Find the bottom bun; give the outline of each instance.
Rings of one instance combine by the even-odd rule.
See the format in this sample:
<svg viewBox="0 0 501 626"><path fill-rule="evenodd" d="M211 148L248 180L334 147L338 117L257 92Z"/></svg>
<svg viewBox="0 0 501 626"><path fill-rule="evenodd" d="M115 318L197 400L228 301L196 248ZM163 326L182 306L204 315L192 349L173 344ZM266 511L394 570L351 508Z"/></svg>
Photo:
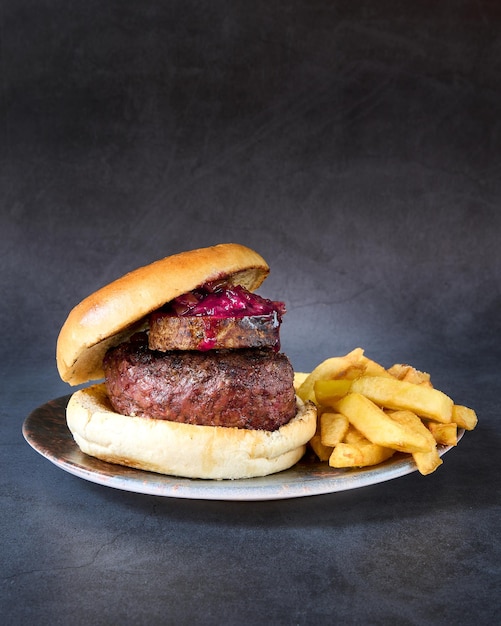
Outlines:
<svg viewBox="0 0 501 626"><path fill-rule="evenodd" d="M124 416L113 411L102 383L78 391L72 395L67 407L67 424L78 446L84 453L105 461L152 472L191 478L214 479L234 479L264 476L287 469L300 460L305 451L305 445L316 432L316 408L312 403L303 404L298 398L298 412L290 422L275 431L270 431L194 425L140 417Z"/></svg>

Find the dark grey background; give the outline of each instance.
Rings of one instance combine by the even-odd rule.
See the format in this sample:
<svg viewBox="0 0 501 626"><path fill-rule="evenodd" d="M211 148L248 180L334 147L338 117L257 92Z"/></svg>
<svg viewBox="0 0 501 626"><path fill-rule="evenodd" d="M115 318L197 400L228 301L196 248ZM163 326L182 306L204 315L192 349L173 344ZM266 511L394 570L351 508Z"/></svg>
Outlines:
<svg viewBox="0 0 501 626"><path fill-rule="evenodd" d="M8 623L261 623L382 623L414 624L494 622L499 614L499 384L501 277L501 10L497 2L231 2L3 0L0 10L0 267L2 370L1 498L2 580L0 611ZM55 338L70 308L93 290L131 269L173 252L232 240L256 248L273 269L259 293L288 303L281 341L297 370L308 370L324 358L361 346L383 365L407 361L431 373L437 386L479 412L480 424L430 477L411 476L354 492L273 503L193 502L124 494L68 476L32 451L21 438L21 422L35 406L72 391L58 379L54 361Z"/></svg>

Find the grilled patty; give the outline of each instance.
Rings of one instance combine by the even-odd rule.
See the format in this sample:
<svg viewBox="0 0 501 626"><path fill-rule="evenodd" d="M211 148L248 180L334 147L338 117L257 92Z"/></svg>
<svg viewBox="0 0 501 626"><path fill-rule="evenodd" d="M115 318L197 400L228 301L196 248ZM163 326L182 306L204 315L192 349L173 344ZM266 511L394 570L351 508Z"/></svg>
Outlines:
<svg viewBox="0 0 501 626"><path fill-rule="evenodd" d="M227 349L254 348L271 348L278 350L280 345L279 336L279 324L277 313L263 315L236 317L194 316L190 317L175 316L156 312L150 318L149 329L149 347L154 350L166 351L175 349L180 350L209 350L215 347Z"/></svg>
<svg viewBox="0 0 501 626"><path fill-rule="evenodd" d="M130 341L109 350L103 362L108 394L113 407L118 413L201 425L235 427L253 429L275 430L292 419L296 413L296 403L293 385L293 369L286 355L267 349L211 350L206 352L190 351L172 351L162 352L150 350L146 334L142 333L133 337Z"/></svg>

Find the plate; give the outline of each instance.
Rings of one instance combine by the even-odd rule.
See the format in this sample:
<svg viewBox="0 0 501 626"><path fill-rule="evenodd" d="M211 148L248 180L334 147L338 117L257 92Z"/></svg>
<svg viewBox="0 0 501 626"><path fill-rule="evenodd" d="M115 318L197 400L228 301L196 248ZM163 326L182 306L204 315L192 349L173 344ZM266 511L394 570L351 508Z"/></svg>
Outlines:
<svg viewBox="0 0 501 626"><path fill-rule="evenodd" d="M368 468L346 470L330 468L326 463L322 463L306 458L288 470L260 478L215 481L167 476L108 463L83 454L75 443L66 423L65 411L70 395L50 401L34 410L26 419L23 425L23 435L32 448L60 468L80 478L102 485L130 492L160 496L192 499L245 501L276 500L326 494L359 488L391 480L418 471L410 455L397 454L382 464ZM445 454L451 447L439 446L440 455ZM458 434L459 439L465 433L462 429Z"/></svg>

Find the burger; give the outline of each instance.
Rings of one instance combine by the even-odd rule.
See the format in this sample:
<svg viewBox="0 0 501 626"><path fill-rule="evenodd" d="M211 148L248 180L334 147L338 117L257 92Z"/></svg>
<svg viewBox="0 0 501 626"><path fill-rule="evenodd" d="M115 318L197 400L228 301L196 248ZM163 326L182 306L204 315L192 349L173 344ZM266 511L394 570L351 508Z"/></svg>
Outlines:
<svg viewBox="0 0 501 626"><path fill-rule="evenodd" d="M202 479L236 479L263 476L290 468L302 457L316 427L316 410L312 404L304 403L295 395L293 369L286 355L280 351L280 326L285 310L284 304L266 299L254 293L269 273L269 266L257 252L239 244L222 244L169 256L125 275L88 296L70 312L60 332L57 343L57 367L62 379L72 385L98 381L73 393L66 408L67 424L81 452L108 462L163 474Z"/></svg>

